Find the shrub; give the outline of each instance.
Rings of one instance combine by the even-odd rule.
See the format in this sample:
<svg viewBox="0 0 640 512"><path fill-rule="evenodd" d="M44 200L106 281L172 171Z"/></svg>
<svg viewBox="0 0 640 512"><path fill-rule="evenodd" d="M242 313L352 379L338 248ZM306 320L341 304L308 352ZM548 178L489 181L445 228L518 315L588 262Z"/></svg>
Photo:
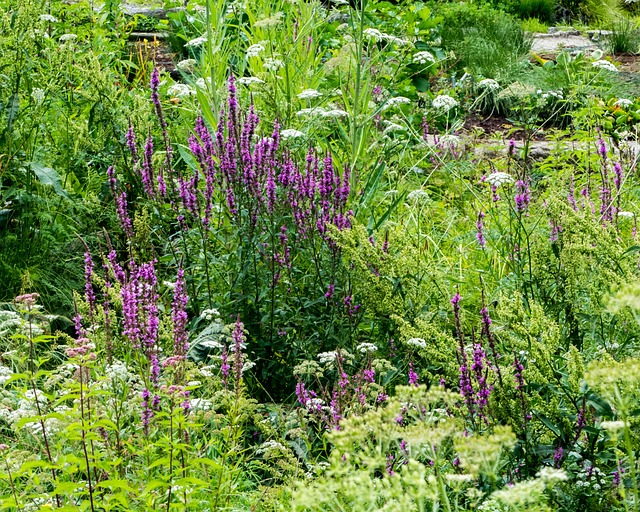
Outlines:
<svg viewBox="0 0 640 512"><path fill-rule="evenodd" d="M627 18L623 18L613 24L611 28L612 32L611 36L607 39L608 50L613 54L633 54L637 53L640 47L640 33L634 23Z"/></svg>

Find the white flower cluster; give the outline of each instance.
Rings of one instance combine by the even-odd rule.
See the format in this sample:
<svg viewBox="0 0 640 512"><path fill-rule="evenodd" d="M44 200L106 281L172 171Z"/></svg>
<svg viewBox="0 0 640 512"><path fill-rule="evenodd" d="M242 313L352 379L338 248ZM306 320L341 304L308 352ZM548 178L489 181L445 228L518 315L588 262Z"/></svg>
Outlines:
<svg viewBox="0 0 640 512"><path fill-rule="evenodd" d="M426 348L426 342L424 339L415 337L407 340L406 343L407 345L414 346L418 348Z"/></svg>
<svg viewBox="0 0 640 512"><path fill-rule="evenodd" d="M433 99L432 106L435 110L446 113L455 108L459 105L458 101L450 96L446 95L439 95Z"/></svg>
<svg viewBox="0 0 640 512"><path fill-rule="evenodd" d="M214 375L214 371L218 369L219 367L215 365L209 365L207 366L201 367L199 370L200 375L207 378L215 376Z"/></svg>
<svg viewBox="0 0 640 512"><path fill-rule="evenodd" d="M274 455L273 451L274 452L285 452L286 448L282 444L278 442L273 440L269 440L261 444L254 452L258 455Z"/></svg>
<svg viewBox="0 0 640 512"><path fill-rule="evenodd" d="M211 400L200 398L192 398L189 402L192 411L208 411L213 409L213 401Z"/></svg>
<svg viewBox="0 0 640 512"><path fill-rule="evenodd" d="M615 431L624 429L626 425L624 421L605 421L601 422L600 427L605 430Z"/></svg>
<svg viewBox="0 0 640 512"><path fill-rule="evenodd" d="M501 88L499 84L496 80L492 79L483 79L478 83L478 87L485 90L491 91L495 91Z"/></svg>
<svg viewBox="0 0 640 512"><path fill-rule="evenodd" d="M285 129L280 132L280 136L284 139L293 139L305 137L304 133L298 130L292 129Z"/></svg>
<svg viewBox="0 0 640 512"><path fill-rule="evenodd" d="M357 350L363 354L376 352L378 348L375 344L369 343L362 343L357 346L356 350Z"/></svg>
<svg viewBox="0 0 640 512"><path fill-rule="evenodd" d="M38 18L42 21L48 22L55 23L59 21L57 18L52 15L48 14L43 14Z"/></svg>
<svg viewBox="0 0 640 512"><path fill-rule="evenodd" d="M392 35L381 32L379 30L372 28L368 28L363 31L363 33L365 36L378 42L384 41L395 44L401 46L411 44L409 41Z"/></svg>
<svg viewBox="0 0 640 512"><path fill-rule="evenodd" d="M21 328L23 324L18 313L13 311L0 311L0 336L5 336L13 334Z"/></svg>
<svg viewBox="0 0 640 512"><path fill-rule="evenodd" d="M490 174L486 177L485 181L491 185L497 187L501 186L505 184L510 184L514 182L513 177L507 173L498 171L497 171Z"/></svg>
<svg viewBox="0 0 640 512"><path fill-rule="evenodd" d="M315 107L313 108L308 108L302 109L295 114L299 117L304 117L308 116L312 117L333 118L345 117L348 116L348 113L340 109L324 109L320 107Z"/></svg>
<svg viewBox="0 0 640 512"><path fill-rule="evenodd" d="M417 64L424 65L430 64L436 62L436 58L431 52L427 51L421 51L414 54L412 58L413 62Z"/></svg>
<svg viewBox="0 0 640 512"><path fill-rule="evenodd" d="M559 482L568 480L568 476L564 470L554 468L545 466L540 469L540 471L535 476L539 478L544 482L548 484L554 484Z"/></svg>
<svg viewBox="0 0 640 512"><path fill-rule="evenodd" d="M410 104L411 100L408 98L401 96L396 96L398 97L393 97L388 99L383 108L383 110L389 109L399 105Z"/></svg>
<svg viewBox="0 0 640 512"><path fill-rule="evenodd" d="M198 47L202 45L207 42L207 38L206 36L202 36L193 39L187 42L184 46L187 47Z"/></svg>
<svg viewBox="0 0 640 512"><path fill-rule="evenodd" d="M247 48L246 53L246 57L247 59L260 56L261 51L262 53L265 49L263 45L259 43L251 45Z"/></svg>
<svg viewBox="0 0 640 512"><path fill-rule="evenodd" d="M207 84L211 85L211 77L206 77L206 79L201 77L196 80L195 84L197 88L203 89L207 89Z"/></svg>
<svg viewBox="0 0 640 512"><path fill-rule="evenodd" d="M635 215L633 212L623 211L619 211L618 214L619 217L625 218L629 218L631 219L635 217Z"/></svg>
<svg viewBox="0 0 640 512"><path fill-rule="evenodd" d="M550 98L563 99L563 94L562 90L554 91L553 90L545 91L544 92L540 89L536 90L536 94L540 95L543 100L547 100Z"/></svg>
<svg viewBox="0 0 640 512"><path fill-rule="evenodd" d="M610 62L609 61L600 59L593 62L592 63L593 67L613 72L618 72L618 70L615 66L615 65Z"/></svg>
<svg viewBox="0 0 640 512"><path fill-rule="evenodd" d="M283 13L278 11L274 16L256 21L254 24L254 27L259 28L268 28L276 26L282 23L282 19Z"/></svg>
<svg viewBox="0 0 640 512"><path fill-rule="evenodd" d="M430 198L428 193L422 189L417 189L410 192L407 196L407 200L414 203L427 202Z"/></svg>
<svg viewBox="0 0 640 512"><path fill-rule="evenodd" d="M579 472L577 474L575 478L575 486L585 490L590 489L597 492L601 490L606 483L605 475L598 467L590 467L587 469L583 469ZM589 463L589 461L585 461L585 465Z"/></svg>
<svg viewBox="0 0 640 512"><path fill-rule="evenodd" d="M44 100L45 96L45 93L43 89L39 88L34 88L31 95L36 105L40 105Z"/></svg>
<svg viewBox="0 0 640 512"><path fill-rule="evenodd" d="M6 366L0 365L0 386L4 385L11 377L13 374L12 370Z"/></svg>
<svg viewBox="0 0 640 512"><path fill-rule="evenodd" d="M211 309L206 309L201 312L200 317L202 319L208 321L213 321L219 318L220 318L220 313L218 309L213 308Z"/></svg>
<svg viewBox="0 0 640 512"><path fill-rule="evenodd" d="M238 79L238 83L247 86L256 85L266 83L262 79L255 77L243 77Z"/></svg>
<svg viewBox="0 0 640 512"><path fill-rule="evenodd" d="M176 65L176 68L181 71L188 73L189 73L193 72L196 64L197 63L195 59L187 59L179 61Z"/></svg>
<svg viewBox="0 0 640 512"><path fill-rule="evenodd" d="M78 36L76 34L68 33L60 36L59 41L64 43L64 42L76 40Z"/></svg>
<svg viewBox="0 0 640 512"><path fill-rule="evenodd" d="M180 98L189 96L197 94L193 88L186 84L179 83L175 83L168 88L167 93L170 97L175 97Z"/></svg>
<svg viewBox="0 0 640 512"><path fill-rule="evenodd" d="M266 70L271 71L276 71L281 68L284 67L284 62L281 60L273 58L266 58L264 61L263 66Z"/></svg>
<svg viewBox="0 0 640 512"><path fill-rule="evenodd" d="M383 131L383 135L387 135L391 133L398 132L402 132L407 131L407 128L404 126L384 119L383 123L386 127Z"/></svg>
<svg viewBox="0 0 640 512"><path fill-rule="evenodd" d="M329 352L325 352L319 353L317 357L318 357L320 363L323 364L336 362L335 361L338 355L336 351L331 351Z"/></svg>
<svg viewBox="0 0 640 512"><path fill-rule="evenodd" d="M300 99L311 99L315 98L320 97L324 94L314 89L306 89L296 96Z"/></svg>
<svg viewBox="0 0 640 512"><path fill-rule="evenodd" d="M448 148L452 146L456 147L460 145L461 141L460 137L452 134L443 134L438 139L438 147L444 147Z"/></svg>
<svg viewBox="0 0 640 512"><path fill-rule="evenodd" d="M110 380L114 381L120 381L124 383L128 383L132 379L132 375L129 371L125 362L114 360L111 364L106 366L105 370L105 374Z"/></svg>

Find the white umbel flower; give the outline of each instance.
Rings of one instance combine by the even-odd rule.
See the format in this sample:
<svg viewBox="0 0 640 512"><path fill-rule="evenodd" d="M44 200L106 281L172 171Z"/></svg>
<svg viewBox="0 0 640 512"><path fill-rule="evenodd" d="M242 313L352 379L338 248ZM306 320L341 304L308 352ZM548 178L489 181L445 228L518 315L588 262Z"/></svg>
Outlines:
<svg viewBox="0 0 640 512"><path fill-rule="evenodd" d="M388 99L384 107L385 110L388 109L392 108L399 105L410 104L411 100L408 98L401 96L396 96L398 97L393 97Z"/></svg>
<svg viewBox="0 0 640 512"><path fill-rule="evenodd" d="M514 182L513 177L507 173L498 171L490 174L486 177L485 181L491 185L497 187L502 186L500 185L510 184Z"/></svg>
<svg viewBox="0 0 640 512"><path fill-rule="evenodd" d="M478 88L490 91L495 91L501 88L499 84L496 80L492 79L482 79L478 84Z"/></svg>
<svg viewBox="0 0 640 512"><path fill-rule="evenodd" d="M624 98L620 98L613 104L622 108L627 108L633 105L633 101L629 99Z"/></svg>
<svg viewBox="0 0 640 512"><path fill-rule="evenodd" d="M417 64L424 65L435 63L436 59L432 53L428 51L421 51L414 54L412 58L413 62Z"/></svg>
<svg viewBox="0 0 640 512"><path fill-rule="evenodd" d="M187 47L198 47L202 45L207 42L207 37L205 36L200 36L202 37L195 38L187 42L184 46Z"/></svg>
<svg viewBox="0 0 640 512"><path fill-rule="evenodd" d="M433 99L432 106L435 110L446 113L455 108L459 105L458 101L450 96L446 95L440 95Z"/></svg>
<svg viewBox="0 0 640 512"><path fill-rule="evenodd" d="M43 89L39 88L34 88L31 95L34 101L37 105L40 105L44 100L45 96L45 92Z"/></svg>
<svg viewBox="0 0 640 512"><path fill-rule="evenodd" d="M167 92L168 96L180 98L189 96L195 94L195 90L190 87L190 86L186 84L176 83L168 88Z"/></svg>
<svg viewBox="0 0 640 512"><path fill-rule="evenodd" d="M264 61L263 65L266 70L271 71L276 71L281 68L284 67L284 62L281 60L273 58L266 58Z"/></svg>
<svg viewBox="0 0 640 512"><path fill-rule="evenodd" d="M280 132L280 136L284 139L294 139L304 137L305 135L304 133L298 130L292 129L285 129Z"/></svg>
<svg viewBox="0 0 640 512"><path fill-rule="evenodd" d="M196 63L197 63L195 59L186 59L179 61L176 65L177 69L186 73L190 73L194 70Z"/></svg>
<svg viewBox="0 0 640 512"><path fill-rule="evenodd" d="M314 89L306 89L296 96L300 99L311 99L319 97L323 95L322 93Z"/></svg>
<svg viewBox="0 0 640 512"><path fill-rule="evenodd" d="M38 18L42 21L48 22L55 23L59 21L57 18L52 15L48 14L43 14Z"/></svg>
<svg viewBox="0 0 640 512"><path fill-rule="evenodd" d="M602 69L613 72L618 72L618 70L615 66L615 65L610 62L606 60L597 60L593 62L592 61L592 66L596 68Z"/></svg>
<svg viewBox="0 0 640 512"><path fill-rule="evenodd" d="M65 42L76 40L78 37L76 34L68 33L60 36L59 41L64 43Z"/></svg>
<svg viewBox="0 0 640 512"><path fill-rule="evenodd" d="M634 218L635 216L636 215L632 212L624 211L619 211L618 214L619 217L626 218Z"/></svg>
<svg viewBox="0 0 640 512"><path fill-rule="evenodd" d="M329 352L323 352L318 354L318 359L321 364L331 363L335 361L337 357L337 352L333 351Z"/></svg>
<svg viewBox="0 0 640 512"><path fill-rule="evenodd" d="M263 45L258 43L259 44L254 44L248 47L246 53L246 58L258 57L265 49Z"/></svg>
<svg viewBox="0 0 640 512"><path fill-rule="evenodd" d="M356 350L364 354L376 352L378 349L376 345L371 343L362 343L357 346Z"/></svg>
<svg viewBox="0 0 640 512"><path fill-rule="evenodd" d="M238 79L238 83L247 86L263 84L266 83L262 79L255 77L243 77Z"/></svg>
<svg viewBox="0 0 640 512"><path fill-rule="evenodd" d="M413 346L420 348L426 348L426 342L424 339L415 337L416 338L411 338L406 341L407 346L408 345Z"/></svg>

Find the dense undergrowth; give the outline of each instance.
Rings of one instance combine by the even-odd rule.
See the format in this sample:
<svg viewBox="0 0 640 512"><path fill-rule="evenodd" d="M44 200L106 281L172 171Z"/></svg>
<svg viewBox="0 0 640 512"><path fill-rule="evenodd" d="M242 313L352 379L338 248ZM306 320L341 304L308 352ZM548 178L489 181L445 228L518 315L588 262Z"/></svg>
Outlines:
<svg viewBox="0 0 640 512"><path fill-rule="evenodd" d="M640 367L640 264L637 239L640 97L614 52L638 49L633 3L575 1L358 3L191 1L160 19L127 16L115 0L103 4L0 0L0 409L0 505L3 510L336 510L627 511L640 509L638 478ZM532 38L522 27L563 21L615 28L601 50L540 55L531 52ZM163 41L130 42L129 33L143 29L167 32ZM469 124L471 119L494 119L509 127L497 135ZM169 52L176 69L161 65ZM544 155L533 151L544 137Z"/></svg>

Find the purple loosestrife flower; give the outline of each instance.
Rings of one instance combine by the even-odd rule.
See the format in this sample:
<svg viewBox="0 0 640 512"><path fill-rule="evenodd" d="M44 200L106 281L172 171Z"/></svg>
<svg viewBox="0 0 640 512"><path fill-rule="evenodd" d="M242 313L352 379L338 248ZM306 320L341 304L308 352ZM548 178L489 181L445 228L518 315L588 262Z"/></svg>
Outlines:
<svg viewBox="0 0 640 512"><path fill-rule="evenodd" d="M131 154L132 158L132 163L135 165L139 160L133 125L130 124L127 132L125 136L127 148Z"/></svg>
<svg viewBox="0 0 640 512"><path fill-rule="evenodd" d="M510 157L514 155L516 146L516 143L514 139L513 138L509 140L508 145L508 154Z"/></svg>
<svg viewBox="0 0 640 512"><path fill-rule="evenodd" d="M108 176L113 198L116 206L116 213L120 224L127 237L131 239L133 236L133 224L129 216L127 209L127 206L126 192L118 193L114 167L110 166L107 171Z"/></svg>
<svg viewBox="0 0 640 512"><path fill-rule="evenodd" d="M307 408L309 402L311 398L308 392L305 387L305 383L298 381L296 385L296 395L299 402L303 407Z"/></svg>
<svg viewBox="0 0 640 512"><path fill-rule="evenodd" d="M607 156L607 147L601 132L598 129L599 135L599 137L597 142L598 146L598 153L603 160L606 160Z"/></svg>
<svg viewBox="0 0 640 512"><path fill-rule="evenodd" d="M327 288L327 291L324 296L327 300L332 298L334 294L335 290L335 285L334 283L330 283Z"/></svg>
<svg viewBox="0 0 640 512"><path fill-rule="evenodd" d="M149 391L146 387L141 393L142 403L142 422L145 435L148 435L149 431L149 424L150 420L153 416L153 412L150 406L150 400L151 395Z"/></svg>
<svg viewBox="0 0 640 512"><path fill-rule="evenodd" d="M418 386L418 375L414 370L414 366L412 360L409 364L408 383L411 386Z"/></svg>
<svg viewBox="0 0 640 512"><path fill-rule="evenodd" d="M559 238L559 235L562 231L562 226L553 220L549 220L550 230L550 242L553 243L557 242Z"/></svg>
<svg viewBox="0 0 640 512"><path fill-rule="evenodd" d="M84 256L85 270L85 299L89 306L91 315L93 316L95 309L96 301L96 297L94 292L92 283L93 269L93 261L90 252L86 251Z"/></svg>
<svg viewBox="0 0 640 512"><path fill-rule="evenodd" d="M554 452L554 458L553 456L554 463L555 468L560 468L563 456L563 450L562 446L558 446Z"/></svg>
<svg viewBox="0 0 640 512"><path fill-rule="evenodd" d="M486 373L484 363L486 356L481 343L474 344L473 361L471 367L478 385L478 389L475 401L477 407L476 412L484 418L483 409L488 405L488 400L493 387L487 383Z"/></svg>
<svg viewBox="0 0 640 512"><path fill-rule="evenodd" d="M243 331L243 325L240 320L238 315L232 335L234 351L234 375L236 390L240 383L242 378L243 358L242 350L245 348L245 339Z"/></svg>
<svg viewBox="0 0 640 512"><path fill-rule="evenodd" d="M184 270L180 268L177 274L177 278L175 283L172 307L172 315L174 339L174 355L185 357L188 349L188 333L186 327L188 319L186 308L188 301L188 296L185 290Z"/></svg>
<svg viewBox="0 0 640 512"><path fill-rule="evenodd" d="M395 473L393 469L394 465L395 457L391 454L387 454L387 458L386 471L389 476L394 476Z"/></svg>
<svg viewBox="0 0 640 512"><path fill-rule="evenodd" d="M481 248L484 248L486 244L486 240L483 231L484 227L483 220L485 218L485 214L481 211L477 215L476 227L477 231L476 234L476 238Z"/></svg>
<svg viewBox="0 0 640 512"><path fill-rule="evenodd" d="M516 190L516 194L514 198L517 213L525 212L528 208L530 200L530 193L529 186L527 182L523 180L518 180L515 184Z"/></svg>

